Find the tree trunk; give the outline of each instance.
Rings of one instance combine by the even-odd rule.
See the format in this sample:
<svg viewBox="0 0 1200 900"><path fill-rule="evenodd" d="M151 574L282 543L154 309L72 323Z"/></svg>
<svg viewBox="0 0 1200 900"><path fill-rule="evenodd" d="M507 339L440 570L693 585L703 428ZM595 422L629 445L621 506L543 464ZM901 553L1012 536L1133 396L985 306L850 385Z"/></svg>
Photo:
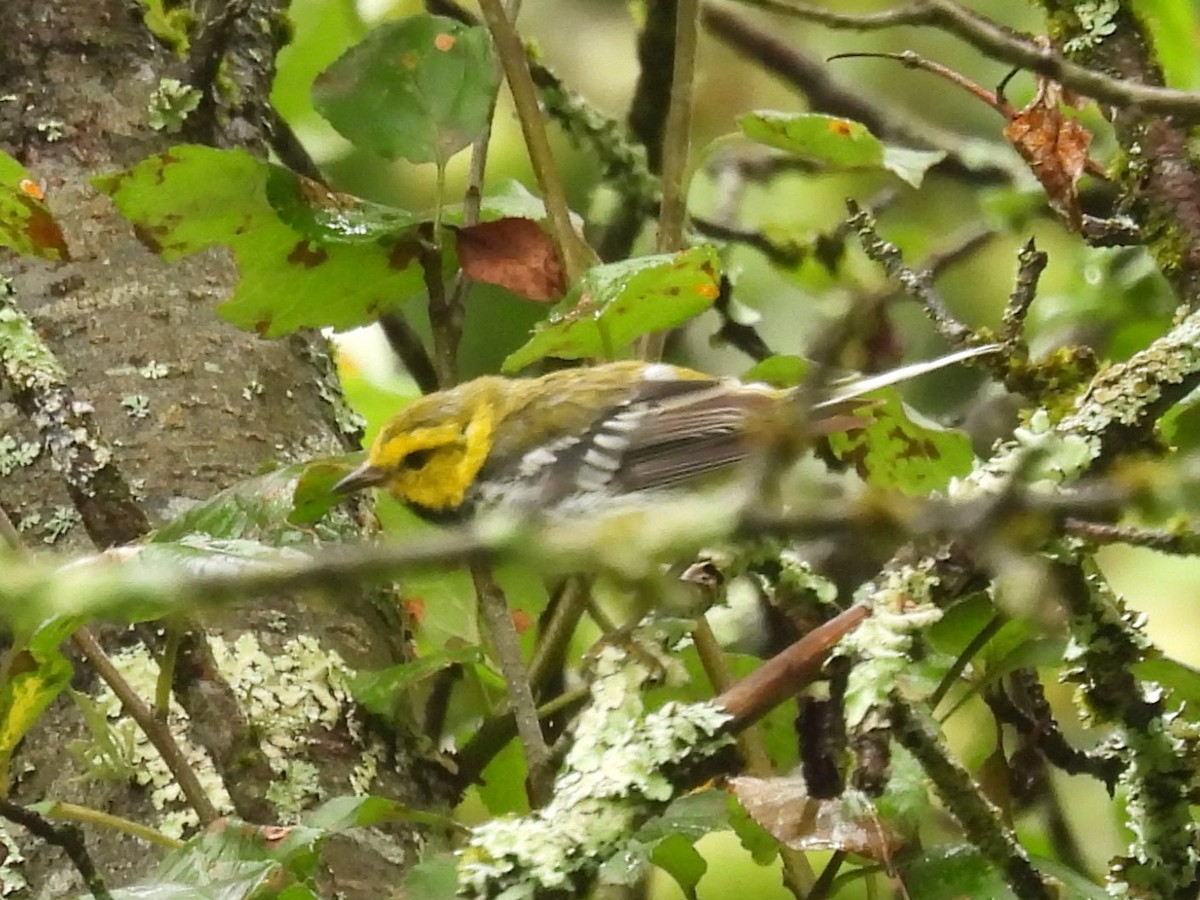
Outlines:
<svg viewBox="0 0 1200 900"><path fill-rule="evenodd" d="M286 3L203 4L186 54L172 53L145 28L140 4L126 0L4 0L0 16L0 147L23 163L44 192L71 256L63 263L0 254L0 274L11 277L15 300L63 367L75 419L69 431L89 450L91 465L111 451L104 485L90 492L71 469L81 458L60 446L52 454L47 429L30 417L41 399L6 383L0 396L0 435L41 451L0 483L0 501L31 549L87 550L130 541L225 487L272 466L343 452L359 440L346 423L325 340L314 333L272 343L235 329L213 312L232 292L238 272L227 253L211 251L167 264L146 249L109 201L91 186L93 176L119 170L185 139L265 153L271 118L267 98L277 40ZM393 665L404 651L386 596L338 595L336 612L316 610L289 597L262 598L222 615L218 625L185 637L173 687L187 717L178 739L215 765L194 764L219 811L260 823L283 822L321 798L367 789L424 806L438 802L409 755L406 735L368 739L335 673L338 658L354 669ZM21 803L60 799L97 807L157 827L182 808L178 800L159 805L149 761L108 767L76 703L62 697L25 742L12 767L12 798ZM63 852L6 823L8 861L0 871L0 892L7 897L24 877L31 896L60 896L82 885ZM89 829L88 847L110 886L138 880L162 857L140 841L107 829ZM381 897L394 883L408 837L400 834L373 865L355 848L350 871L328 876L344 896ZM206 94L181 138L149 127L151 96L165 77L194 85ZM283 678L283 658L302 668L303 678L265 704L249 687L268 670ZM161 642L151 628L131 633L115 628L105 635L110 652L131 655L140 638ZM316 722L292 729L290 750L275 726L317 695ZM95 694L100 682L77 659L75 687ZM361 530L345 515L344 534Z"/></svg>

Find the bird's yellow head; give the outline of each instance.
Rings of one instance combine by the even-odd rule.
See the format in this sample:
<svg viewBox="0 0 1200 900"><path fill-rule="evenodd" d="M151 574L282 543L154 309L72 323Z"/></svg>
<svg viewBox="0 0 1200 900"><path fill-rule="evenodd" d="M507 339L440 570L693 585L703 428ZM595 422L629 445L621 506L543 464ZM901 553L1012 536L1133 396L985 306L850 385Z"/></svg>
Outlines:
<svg viewBox="0 0 1200 900"><path fill-rule="evenodd" d="M497 410L487 391L465 390L467 386L417 399L386 424L370 448L367 461L335 485L335 492L346 493L368 487L379 487L400 501L436 518L454 516L462 505L492 446Z"/></svg>

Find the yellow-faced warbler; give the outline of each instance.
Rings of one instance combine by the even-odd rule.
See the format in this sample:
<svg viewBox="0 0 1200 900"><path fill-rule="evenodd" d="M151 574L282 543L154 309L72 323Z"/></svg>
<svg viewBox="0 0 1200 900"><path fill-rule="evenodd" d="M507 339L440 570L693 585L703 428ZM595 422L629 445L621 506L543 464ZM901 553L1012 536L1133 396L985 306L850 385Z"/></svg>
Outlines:
<svg viewBox="0 0 1200 900"><path fill-rule="evenodd" d="M499 505L541 510L596 503L679 486L735 466L763 442L755 439L781 406L795 400L795 391L711 376L669 364L626 361L560 371L527 380L488 376L416 399L386 424L369 450L368 461L335 484L334 491L344 493L377 486L428 518L450 522ZM853 414L865 393L998 349L990 344L838 385L812 405L808 434L818 436L860 427L865 421Z"/></svg>

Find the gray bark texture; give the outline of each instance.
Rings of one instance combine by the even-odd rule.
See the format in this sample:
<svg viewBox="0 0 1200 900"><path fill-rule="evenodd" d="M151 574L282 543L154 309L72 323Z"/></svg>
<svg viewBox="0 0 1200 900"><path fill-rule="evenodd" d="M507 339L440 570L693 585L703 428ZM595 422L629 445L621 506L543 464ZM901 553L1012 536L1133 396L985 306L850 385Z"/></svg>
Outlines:
<svg viewBox="0 0 1200 900"><path fill-rule="evenodd" d="M43 448L35 460L0 479L0 502L34 552L91 552L130 541L225 487L271 466L343 452L358 440L338 429L338 394L325 340L315 333L272 342L238 330L215 315L214 306L232 293L237 272L227 253L211 251L169 265L150 253L91 181L185 140L265 154L271 115L267 98L286 2L200 3L189 52L181 56L160 44L144 26L141 5L131 0L4 0L0 8L0 148L19 160L39 182L69 247L70 261L53 263L0 252L0 274L11 278L16 300L67 372L66 387L85 415L84 427L112 452L112 481L85 503L60 470L12 385L0 384L0 435ZM216 650L248 639L268 663L285 657L305 635L320 654L334 651L351 668L385 667L403 659L404 641L388 608L394 598L348 586L322 607L293 597L256 598L185 635L174 680L175 696L188 716L182 740L207 755L228 798L222 811L260 825L289 820L277 793L302 771L314 780L304 803L351 793L351 772L363 772L364 747L375 748L368 790L424 807L442 803L432 770L414 763L408 737L367 721L339 694L344 710L297 733L284 761L265 737L278 717L256 710L245 687L215 664ZM70 800L156 826L164 814L135 770L97 773L95 728L88 729L77 702L63 696L27 739L13 762L12 801ZM396 832L327 844L323 881L341 897L389 897L414 839ZM59 897L79 894L83 885L63 853L9 823L9 863L20 854L25 862L0 870L0 896ZM86 828L89 850L110 888L146 877L164 851L110 829ZM182 137L154 131L147 123L150 96L163 78L223 85L208 92ZM161 630L104 626L100 633L111 654L141 642L161 642ZM84 661L74 656L76 690L95 694L101 686ZM133 394L148 398L148 414L137 418L121 400ZM54 523L74 508L83 519L68 529ZM281 698L282 711L312 697ZM371 526L349 523L348 537Z"/></svg>

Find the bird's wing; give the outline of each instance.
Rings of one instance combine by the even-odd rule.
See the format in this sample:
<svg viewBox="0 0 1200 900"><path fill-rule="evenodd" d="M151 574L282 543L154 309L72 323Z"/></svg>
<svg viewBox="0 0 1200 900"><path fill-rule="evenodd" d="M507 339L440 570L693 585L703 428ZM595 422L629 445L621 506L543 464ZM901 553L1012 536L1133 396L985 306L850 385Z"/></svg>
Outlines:
<svg viewBox="0 0 1200 900"><path fill-rule="evenodd" d="M709 380L647 381L632 398L598 418L595 426L568 447L561 448L544 484L543 502L552 502L576 492L630 493L676 485L734 465L747 456L756 444L748 429L748 421L767 421L780 400L779 393L766 389L758 390L726 381ZM814 433L824 433L859 426L863 422L849 414L853 400L823 411Z"/></svg>

